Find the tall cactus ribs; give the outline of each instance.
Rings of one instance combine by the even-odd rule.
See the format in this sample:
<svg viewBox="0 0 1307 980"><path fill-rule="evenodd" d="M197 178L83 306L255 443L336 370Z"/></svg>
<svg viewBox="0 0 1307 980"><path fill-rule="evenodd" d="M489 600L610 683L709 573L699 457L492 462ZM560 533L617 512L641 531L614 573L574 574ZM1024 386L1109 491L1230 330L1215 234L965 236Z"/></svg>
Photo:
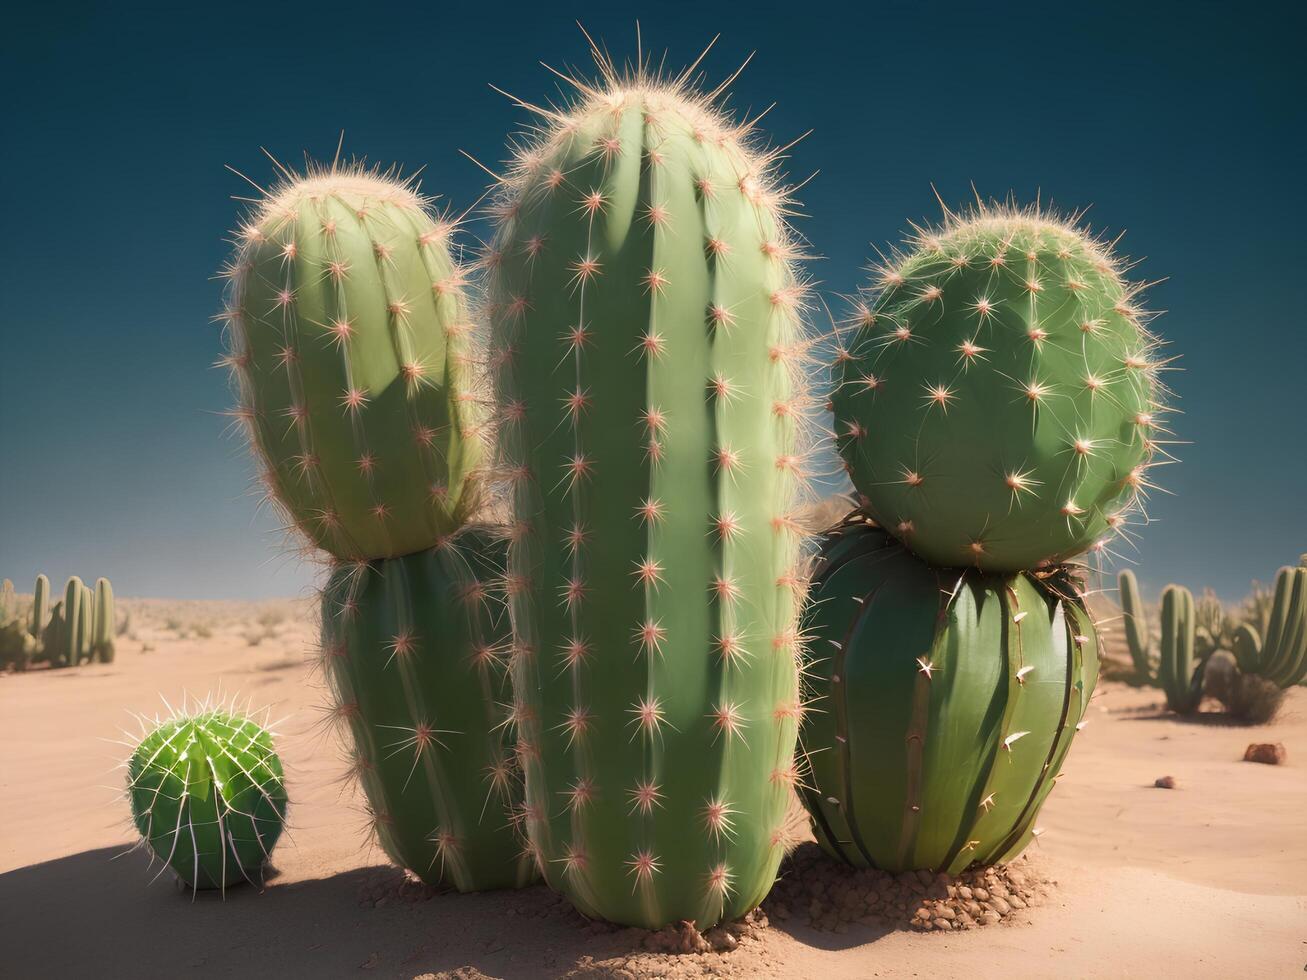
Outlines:
<svg viewBox="0 0 1307 980"><path fill-rule="evenodd" d="M653 928L681 919L708 925L749 911L770 889L783 848L779 834L794 777L793 756L799 713L796 613L802 597L798 526L791 513L805 478L800 436L806 409L798 245L785 223L787 196L773 181L776 157L752 150L749 126L733 126L682 77L670 82L620 73L598 54L603 81L577 84L579 102L568 110L543 110L543 134L517 154L496 205L499 228L487 260L493 349L499 361L499 436L515 501L509 584L515 631L514 685L527 783L526 819L547 879L588 915Z"/></svg>

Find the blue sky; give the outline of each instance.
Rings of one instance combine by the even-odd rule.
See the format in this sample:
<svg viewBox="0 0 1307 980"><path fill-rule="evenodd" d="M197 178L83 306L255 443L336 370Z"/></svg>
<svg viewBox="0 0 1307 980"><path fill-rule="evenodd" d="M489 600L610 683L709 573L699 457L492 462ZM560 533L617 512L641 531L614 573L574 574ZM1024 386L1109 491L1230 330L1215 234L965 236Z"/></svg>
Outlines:
<svg viewBox="0 0 1307 980"><path fill-rule="evenodd" d="M805 189L803 231L824 259L811 270L829 296L853 291L872 248L897 241L909 221L939 217L931 185L950 203L1010 193L1080 209L1142 261L1138 276L1167 280L1150 292L1160 331L1185 370L1169 378L1181 398L1179 466L1168 467L1139 543L1139 576L1152 589L1172 579L1235 597L1307 548L1307 439L1304 435L1303 215L1304 77L1296 44L1307 32L1307 17L1297 5L897 3L778 9L664 1L656 5L355 4L71 5L12 13L0 50L0 82L9 94L0 170L7 193L0 260L0 572L25 589L36 572L112 576L121 595L252 597L301 593L312 570L283 548L273 521L246 492L251 471L238 443L223 436L227 391L217 358L218 269L244 186L224 163L266 182L273 173L259 146L290 162L331 156L342 129L348 152L425 169L424 188L461 209L480 195L485 176L457 150L494 164L523 115L487 83L536 101L557 91L539 63L585 65L578 18L618 56L634 53L634 21L641 20L645 50L668 51L668 66L686 64L716 32L723 37L704 64L715 81L758 52L732 91L740 110L778 103L765 125L780 141L814 130L792 153L795 176L821 171Z"/></svg>

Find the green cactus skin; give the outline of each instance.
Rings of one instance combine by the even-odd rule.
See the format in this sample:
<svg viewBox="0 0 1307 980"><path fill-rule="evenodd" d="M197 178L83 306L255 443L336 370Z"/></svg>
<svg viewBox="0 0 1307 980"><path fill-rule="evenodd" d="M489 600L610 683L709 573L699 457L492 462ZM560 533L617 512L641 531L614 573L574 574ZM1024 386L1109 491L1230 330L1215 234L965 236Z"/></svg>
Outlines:
<svg viewBox="0 0 1307 980"><path fill-rule="evenodd" d="M101 577L96 582L90 642L91 646L90 652L92 660L104 663L112 663L115 656L115 613L112 586L108 579Z"/></svg>
<svg viewBox="0 0 1307 980"><path fill-rule="evenodd" d="M507 545L474 528L435 549L401 558L338 566L323 596L323 658L337 701L336 717L347 724L353 740L354 770L368 799L377 838L389 857L427 882L468 891L520 887L536 880L535 860L515 826L521 799L521 779L507 722L511 694L506 663L512 635L501 595Z"/></svg>
<svg viewBox="0 0 1307 980"><path fill-rule="evenodd" d="M1131 570L1123 570L1118 577L1119 595L1123 616L1123 628L1131 658L1138 680L1144 683L1153 683L1156 679L1152 664L1151 640L1145 608L1140 594L1136 577Z"/></svg>
<svg viewBox="0 0 1307 980"><path fill-rule="evenodd" d="M800 741L812 767L802 797L812 815L819 844L831 855L851 865L895 872L920 868L956 874L971 865L1006 861L1018 854L1039 831L1033 824L1083 720L1097 677L1099 639L1068 572L1000 574L928 566L884 531L856 515L826 535L816 568L804 624L814 657L804 675L812 680L815 710L806 713Z"/></svg>
<svg viewBox="0 0 1307 980"><path fill-rule="evenodd" d="M880 273L879 292L864 303L839 355L833 399L839 448L872 516L931 564L1013 572L1071 558L1089 549L1103 550L1149 487L1148 471L1159 448L1161 397L1155 347L1136 302L1137 289L1122 280L1120 262L1086 233L1044 214L1005 208L986 208L914 238L911 254L886 264Z"/></svg>
<svg viewBox="0 0 1307 980"><path fill-rule="evenodd" d="M1193 596L1189 590L1177 585L1168 585L1162 595L1158 679L1165 693L1168 707L1176 713L1189 714L1196 712L1202 701L1206 658L1195 658L1196 636L1196 622Z"/></svg>
<svg viewBox="0 0 1307 980"><path fill-rule="evenodd" d="M287 804L282 768L270 733L250 719L218 709L203 708L193 714L174 717L157 726L139 743L129 761L127 790L134 821L144 844L192 890L222 889L242 881L260 882L264 865L282 832Z"/></svg>
<svg viewBox="0 0 1307 980"><path fill-rule="evenodd" d="M1241 672L1261 676L1285 689L1300 683L1307 677L1307 567L1286 567L1278 572L1272 601L1268 612L1265 640L1252 624L1244 623L1235 631L1232 647Z"/></svg>
<svg viewBox="0 0 1307 980"><path fill-rule="evenodd" d="M492 348L499 352L500 440L516 499L509 583L516 643L513 676L527 786L526 821L548 882L588 916L651 929L684 919L705 927L750 911L770 890L784 846L779 832L794 776L793 756L798 718L796 611L802 597L796 562L801 533L790 512L803 479L797 442L804 409L796 247L781 217L784 193L772 187L769 158L759 157L707 99L642 78L622 79L603 60L604 90L581 84L582 102L567 112L549 113L543 137L518 155L498 203L499 229L488 261Z"/></svg>
<svg viewBox="0 0 1307 980"><path fill-rule="evenodd" d="M74 665L79 665L83 662L90 662L94 660L92 641L95 612L95 594L84 583L81 587L81 601L76 633L77 657Z"/></svg>
<svg viewBox="0 0 1307 980"><path fill-rule="evenodd" d="M76 667L79 663L81 650L81 624L84 612L83 608L83 599L85 588L79 577L73 576L66 584L62 608L62 619L56 632L58 647L54 652L53 661L56 666Z"/></svg>
<svg viewBox="0 0 1307 980"><path fill-rule="evenodd" d="M0 625L5 625L17 617L17 606L15 590L12 581L6 578L0 586Z"/></svg>
<svg viewBox="0 0 1307 980"><path fill-rule="evenodd" d="M235 412L262 462L271 495L310 541L341 559L392 557L424 550L458 528L476 505L474 470L482 453L475 404L469 393L471 329L464 298L464 274L448 251L452 223L435 221L411 186L386 174L332 168L275 187L240 231L241 249L226 271L232 283L226 312L228 357L241 404Z"/></svg>
<svg viewBox="0 0 1307 980"><path fill-rule="evenodd" d="M38 574L34 584L33 603L33 610L30 622L30 632L33 638L41 639L49 614L49 605L50 589L48 577L43 574Z"/></svg>

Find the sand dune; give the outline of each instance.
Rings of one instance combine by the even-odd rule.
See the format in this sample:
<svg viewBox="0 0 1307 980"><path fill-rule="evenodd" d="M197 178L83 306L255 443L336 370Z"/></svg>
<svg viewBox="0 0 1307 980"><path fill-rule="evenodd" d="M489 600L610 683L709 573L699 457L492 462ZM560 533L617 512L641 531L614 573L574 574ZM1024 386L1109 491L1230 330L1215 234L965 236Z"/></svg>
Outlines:
<svg viewBox="0 0 1307 980"><path fill-rule="evenodd" d="M1033 871L1057 883L1042 904L994 926L946 936L856 925L843 934L816 932L794 919L773 925L732 952L673 957L643 952L644 933L588 925L546 889L475 896L435 895L408 885L363 838L360 800L339 782L343 762L315 707L323 696L305 659L313 641L304 604L253 607L193 605L177 616L159 603L137 605L133 629L114 664L0 677L0 974L17 977L112 976L418 976L446 971L458 977L671 976L870 977L1273 977L1303 974L1307 950L1307 689L1292 691L1279 721L1267 729L1232 728L1211 719L1182 723L1160 711L1160 693L1105 683L1040 823L1046 831L1028 859ZM155 713L160 697L220 689L272 708L292 798L289 834L275 854L276 872L261 895L249 886L192 900L164 876L154 881L141 851L122 855L133 843L126 806L116 798L126 748L112 742L135 725L129 711ZM1249 741L1285 742L1290 764L1276 768L1239 761ZM1174 791L1152 787L1163 774L1176 777Z"/></svg>

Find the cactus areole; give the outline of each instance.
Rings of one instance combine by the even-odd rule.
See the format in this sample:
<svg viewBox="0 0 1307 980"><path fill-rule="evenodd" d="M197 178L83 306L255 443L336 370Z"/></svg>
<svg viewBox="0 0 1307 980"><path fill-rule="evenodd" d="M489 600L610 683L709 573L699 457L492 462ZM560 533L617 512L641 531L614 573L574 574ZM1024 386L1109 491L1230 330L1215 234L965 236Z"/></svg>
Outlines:
<svg viewBox="0 0 1307 980"><path fill-rule="evenodd" d="M340 565L323 594L323 665L336 698L336 716L350 729L354 769L367 799L375 833L386 855L427 882L470 891L526 885L536 879L535 861L516 825L523 790L507 713L511 697L507 666L511 630L501 595L507 549L480 529L471 528L435 549L401 558Z"/></svg>
<svg viewBox="0 0 1307 980"><path fill-rule="evenodd" d="M128 763L128 795L135 824L145 845L192 890L219 889L244 881L261 883L263 867L282 832L287 803L281 764L274 750L271 734L251 719L222 710L202 706L193 714L176 716L160 724L139 743Z"/></svg>
<svg viewBox="0 0 1307 980"><path fill-rule="evenodd" d="M799 712L796 657L798 527L790 515L802 480L798 438L804 408L796 244L782 219L785 193L773 184L772 159L751 149L747 128L733 126L683 83L621 77L601 57L602 85L581 85L577 106L545 114L544 134L517 154L497 205L499 229L489 258L492 346L498 358L500 434L515 510L509 581L515 632L514 690L527 782L526 824L547 879L587 915L652 929L684 919L706 926L744 914L766 896L783 853L780 830L793 781L793 754Z"/></svg>
<svg viewBox="0 0 1307 980"><path fill-rule="evenodd" d="M806 713L800 742L812 768L802 797L812 816L818 841L827 852L851 865L895 872L920 868L956 874L970 865L1004 861L1018 854L1038 832L1034 821L1063 763L1092 693L1098 670L1097 637L1074 584L1064 570L1006 575L925 565L880 528L856 518L827 534L815 573L804 627L810 635L815 710Z"/></svg>
<svg viewBox="0 0 1307 980"><path fill-rule="evenodd" d="M1090 549L1104 549L1140 503L1159 447L1162 389L1157 380L1156 340L1147 331L1136 288L1123 280L1121 262L1083 231L1036 211L991 206L965 218L950 215L944 229L918 234L909 253L887 262L842 340L833 398L838 443L855 485L875 519L932 564L1012 572L1069 559Z"/></svg>
<svg viewBox="0 0 1307 980"><path fill-rule="evenodd" d="M237 233L242 246L228 267L227 358L240 403L234 413L256 449L270 494L306 538L341 559L382 558L421 551L458 528L475 505L473 471L480 457L474 406L468 394L471 330L463 295L463 275L448 249L451 224L434 220L414 188L385 174L332 167L274 188Z"/></svg>

